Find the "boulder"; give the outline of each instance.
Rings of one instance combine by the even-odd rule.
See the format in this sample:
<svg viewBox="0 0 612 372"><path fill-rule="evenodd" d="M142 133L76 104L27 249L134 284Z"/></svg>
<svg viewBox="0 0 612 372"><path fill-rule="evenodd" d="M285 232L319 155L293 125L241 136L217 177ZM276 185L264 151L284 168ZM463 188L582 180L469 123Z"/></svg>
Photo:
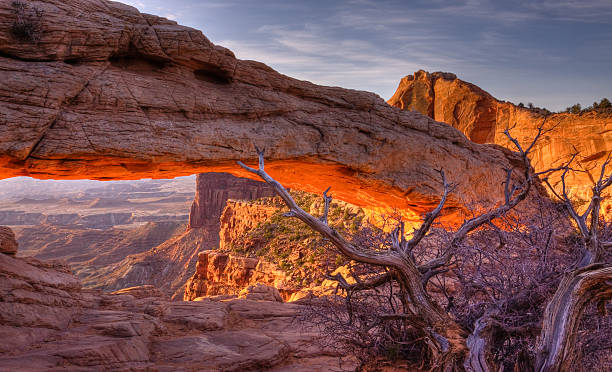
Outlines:
<svg viewBox="0 0 612 372"><path fill-rule="evenodd" d="M238 297L247 299L251 300L264 301L272 301L283 302L283 301L279 292L277 288L261 283L257 283L241 290Z"/></svg>

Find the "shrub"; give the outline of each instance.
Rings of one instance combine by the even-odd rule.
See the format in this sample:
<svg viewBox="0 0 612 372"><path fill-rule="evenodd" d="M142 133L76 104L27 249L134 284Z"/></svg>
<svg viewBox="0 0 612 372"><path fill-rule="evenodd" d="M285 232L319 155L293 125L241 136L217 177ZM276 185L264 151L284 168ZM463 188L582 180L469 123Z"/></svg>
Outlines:
<svg viewBox="0 0 612 372"><path fill-rule="evenodd" d="M40 39L40 35L42 31L41 26L41 20L43 15L43 11L36 8L32 7L21 1L14 1L12 4L15 19L11 27L11 32L17 39L37 43Z"/></svg>

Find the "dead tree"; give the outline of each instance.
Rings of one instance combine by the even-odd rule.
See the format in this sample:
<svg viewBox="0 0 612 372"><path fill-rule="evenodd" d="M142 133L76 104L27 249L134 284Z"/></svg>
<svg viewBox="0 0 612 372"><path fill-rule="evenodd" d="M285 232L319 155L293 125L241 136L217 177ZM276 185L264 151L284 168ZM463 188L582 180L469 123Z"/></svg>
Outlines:
<svg viewBox="0 0 612 372"><path fill-rule="evenodd" d="M475 342L466 342L469 333L426 291L427 283L433 278L448 271L448 267L461 244L471 232L499 217L504 215L526 198L537 178L533 173L528 155L540 137L545 132L541 126L532 143L524 149L508 130L504 132L517 149L522 161L522 182L513 183L513 169L506 170L506 178L504 182L504 201L502 205L490 211L466 220L452 235L446 247L438 256L422 262L414 257L414 251L431 229L434 222L439 216L453 185L447 182L444 171L440 170L443 192L440 202L434 210L426 214L420 227L414 231L410 239L406 241L403 222L391 233L392 249L386 250L357 246L339 234L336 230L329 226L325 217L329 209L331 198L324 193L324 218L316 218L300 208L286 189L264 171L264 152L257 149L259 160L259 168L255 169L238 162L241 167L258 176L270 185L283 200L289 209L285 216L298 218L330 241L341 254L354 261L379 267L383 273L366 281L350 285L343 279L345 287L358 286L366 288L374 288L392 281L396 282L400 290L399 296L401 308L391 314L378 314L382 318L390 318L402 320L412 325L418 332L428 351L429 366L432 370L451 371L467 369L473 371L495 371L486 354L487 340L478 334L479 326L474 332Z"/></svg>
<svg viewBox="0 0 612 372"><path fill-rule="evenodd" d="M606 169L612 160L609 154L601 167L600 173L592 188L591 200L585 211L581 214L577 211L568 195L566 185L566 175L574 170L571 165L577 155L574 155L566 165L546 172L561 171L561 191L557 193L545 177L544 181L548 186L552 194L560 200L575 223L580 236L580 257L576 264L567 270L545 311L536 359L536 371L542 372L571 370L571 365L576 359L576 335L581 318L588 305L594 302L600 304L600 308L605 312L605 303L612 298L612 263L605 259L606 253L612 246L612 241L601 241L601 204L603 191L612 185L612 174L606 176Z"/></svg>

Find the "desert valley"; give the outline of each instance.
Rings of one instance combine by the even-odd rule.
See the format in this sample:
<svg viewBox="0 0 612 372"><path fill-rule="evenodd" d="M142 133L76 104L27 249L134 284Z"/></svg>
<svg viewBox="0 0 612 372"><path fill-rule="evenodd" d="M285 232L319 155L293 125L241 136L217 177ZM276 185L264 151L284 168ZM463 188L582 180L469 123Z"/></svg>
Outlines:
<svg viewBox="0 0 612 372"><path fill-rule="evenodd" d="M231 50L211 42L201 31L118 2L102 0L40 0L0 2L0 371L262 371L609 371L612 367L612 156L612 104L603 97L588 108L572 107L560 112L502 100L451 72L406 71L387 102L375 93L320 85L289 77L258 61L238 59Z"/></svg>

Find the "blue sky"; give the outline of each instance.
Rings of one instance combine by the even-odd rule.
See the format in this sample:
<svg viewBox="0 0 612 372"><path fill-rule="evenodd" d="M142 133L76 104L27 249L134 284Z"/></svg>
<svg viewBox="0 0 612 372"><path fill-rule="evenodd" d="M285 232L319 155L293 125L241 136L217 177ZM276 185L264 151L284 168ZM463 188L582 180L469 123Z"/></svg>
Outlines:
<svg viewBox="0 0 612 372"><path fill-rule="evenodd" d="M454 72L461 79L475 83L498 98L515 102L529 102L556 111L578 102L586 106L603 97L612 98L612 0L479 1L475 0L452 1L396 1L348 0L344 1L210 0L123 0L141 11L175 19L178 23L200 29L212 42L230 48L238 58L258 60L287 75L320 84L372 91L387 99L394 93L400 78L419 69Z"/></svg>

